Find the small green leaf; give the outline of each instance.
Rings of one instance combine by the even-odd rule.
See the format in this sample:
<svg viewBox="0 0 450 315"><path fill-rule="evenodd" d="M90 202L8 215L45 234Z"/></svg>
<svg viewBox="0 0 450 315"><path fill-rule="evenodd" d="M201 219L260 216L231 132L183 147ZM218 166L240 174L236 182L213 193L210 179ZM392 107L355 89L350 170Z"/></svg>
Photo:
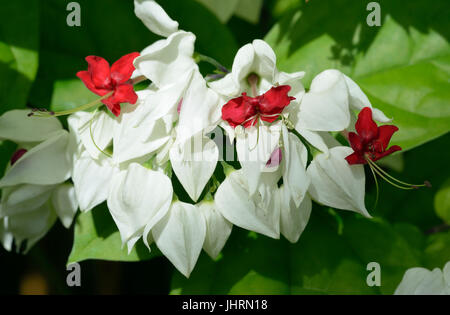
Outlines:
<svg viewBox="0 0 450 315"><path fill-rule="evenodd" d="M105 205L94 208L92 211L79 214L76 221L73 247L67 263L79 262L90 259L94 259L114 261L138 261L147 260L162 255L157 248L152 248L151 252L147 249L142 241L137 242L132 251L128 255L126 245L122 249L122 244L119 232Z"/></svg>
<svg viewBox="0 0 450 315"><path fill-rule="evenodd" d="M436 194L435 196L434 203L436 214L447 223L450 223L450 177L442 186Z"/></svg>
<svg viewBox="0 0 450 315"><path fill-rule="evenodd" d="M82 81L78 79L69 79L67 80L59 80L54 82L52 100L51 98L50 109L56 112L78 107L84 104L86 104L99 98L99 97L86 88ZM73 96L76 95L76 98Z"/></svg>

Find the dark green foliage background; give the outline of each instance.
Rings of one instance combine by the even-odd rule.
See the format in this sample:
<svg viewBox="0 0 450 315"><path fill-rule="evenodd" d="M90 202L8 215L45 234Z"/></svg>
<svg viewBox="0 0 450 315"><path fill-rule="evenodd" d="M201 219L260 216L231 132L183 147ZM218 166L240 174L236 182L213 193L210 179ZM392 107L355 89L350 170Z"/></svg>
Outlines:
<svg viewBox="0 0 450 315"><path fill-rule="evenodd" d="M26 276L37 272L46 280L50 293L104 293L253 294L392 294L406 269L412 267L441 268L450 258L450 232L447 228L450 221L450 176L448 164L450 160L450 94L449 2L444 0L426 1L380 0L383 27L367 27L367 1L333 0L294 0L264 1L260 21L256 26L234 16L224 25L207 9L194 0L160 0L161 4L173 18L180 21L180 28L196 33L196 51L215 58L230 68L237 48L257 38L266 39L278 54L278 67L287 72L306 70L305 84L307 88L314 75L327 68L337 68L353 77L368 95L374 105L396 120L401 129L393 140L407 151L387 162L392 168L390 172L409 182L431 181L434 188L415 191L401 191L382 183L378 208L372 209L375 197L374 182L367 172L367 205L375 219L369 220L350 212L336 211L315 205L309 224L297 244L290 244L284 239L276 240L235 228L219 259L215 263L203 252L190 279L186 279L155 249L149 254L141 241L129 257L120 248L120 237L112 219L104 205L78 217L74 228L65 231L59 224L25 256L0 250L0 293L20 293L20 283ZM111 62L128 52L141 50L159 38L148 31L134 15L132 1L114 0L79 0L82 10L82 27L67 27L66 0L19 0L1 2L0 37L0 114L13 108L42 107L58 110L79 106L95 98L74 75L77 71L86 68L84 57L91 54L103 56ZM67 257L71 261L82 261L82 287L75 289L65 286ZM366 284L366 265L373 261L381 263L382 287L369 288ZM15 147L11 142L0 142L0 171L3 172Z"/></svg>

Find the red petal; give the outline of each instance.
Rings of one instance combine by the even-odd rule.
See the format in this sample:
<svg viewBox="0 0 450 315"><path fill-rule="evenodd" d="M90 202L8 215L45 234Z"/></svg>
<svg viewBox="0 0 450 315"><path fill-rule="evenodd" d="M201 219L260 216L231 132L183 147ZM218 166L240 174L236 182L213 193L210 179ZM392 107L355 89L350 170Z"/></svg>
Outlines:
<svg viewBox="0 0 450 315"><path fill-rule="evenodd" d="M114 91L113 95L101 101L110 109L110 110L114 115L119 116L120 112L120 103L126 103L135 104L138 98L131 84L122 84L117 87Z"/></svg>
<svg viewBox="0 0 450 315"><path fill-rule="evenodd" d="M88 71L91 75L92 81L97 88L101 88L106 89L111 87L110 69L109 64L104 58L96 56L89 56L85 58L88 63Z"/></svg>
<svg viewBox="0 0 450 315"><path fill-rule="evenodd" d="M115 102L113 96L111 96L107 98L103 100L102 99L102 103L106 105L109 110L117 117L120 115L121 107L120 108L120 103Z"/></svg>
<svg viewBox="0 0 450 315"><path fill-rule="evenodd" d="M110 109L113 114L117 117L120 115L121 109L120 104L114 104Z"/></svg>
<svg viewBox="0 0 450 315"><path fill-rule="evenodd" d="M364 148L363 145L361 138L357 134L353 132L349 132L348 137L348 139L352 148L355 152L362 152Z"/></svg>
<svg viewBox="0 0 450 315"><path fill-rule="evenodd" d="M276 114L280 114L286 106L288 106L294 98L288 96L288 92L292 89L289 85L281 85L283 86L273 87L268 91L259 97L259 103L258 107L259 111L262 115L262 119L265 120L264 118L274 121L278 117L272 118L274 117L264 117L264 115L272 115L276 116Z"/></svg>
<svg viewBox="0 0 450 315"><path fill-rule="evenodd" d="M395 152L402 150L401 146L395 145L393 146L392 146L387 150L383 152L379 153L380 152L375 152L371 153L371 159L372 161L376 161Z"/></svg>
<svg viewBox="0 0 450 315"><path fill-rule="evenodd" d="M397 127L393 125L383 125L378 128L378 141L382 146L382 151L386 150L389 144L391 138L394 132L398 131L398 127Z"/></svg>
<svg viewBox="0 0 450 315"><path fill-rule="evenodd" d="M233 99L226 103L222 108L222 119L227 121L233 128L244 123L244 127L249 127L252 123L252 117L256 115L256 110L254 105L252 104L255 99L249 97L244 94L243 96Z"/></svg>
<svg viewBox="0 0 450 315"><path fill-rule="evenodd" d="M96 87L92 81L92 79L90 73L87 71L80 71L75 75L80 78L88 89L94 93L100 96L103 96L110 92L111 91L107 89L97 88Z"/></svg>
<svg viewBox="0 0 450 315"><path fill-rule="evenodd" d="M260 119L267 122L271 123L278 119L279 115L275 115L273 116L260 116Z"/></svg>
<svg viewBox="0 0 450 315"><path fill-rule="evenodd" d="M358 152L355 152L345 158L350 165L361 164L366 164L367 162L362 155L357 153Z"/></svg>
<svg viewBox="0 0 450 315"><path fill-rule="evenodd" d="M363 143L367 143L374 139L378 136L378 129L377 124L373 121L372 116L372 112L371 108L367 107L364 107L361 111L358 116L358 119L355 126L357 132L362 139Z"/></svg>
<svg viewBox="0 0 450 315"><path fill-rule="evenodd" d="M137 52L133 52L122 57L113 64L111 68L111 77L115 84L120 84L124 83L129 80L131 76L135 69L133 62L140 54Z"/></svg>
<svg viewBox="0 0 450 315"><path fill-rule="evenodd" d="M126 103L135 104L138 98L136 93L135 93L133 85L129 84L123 84L118 86L117 86L112 96L113 100L114 99L115 103Z"/></svg>

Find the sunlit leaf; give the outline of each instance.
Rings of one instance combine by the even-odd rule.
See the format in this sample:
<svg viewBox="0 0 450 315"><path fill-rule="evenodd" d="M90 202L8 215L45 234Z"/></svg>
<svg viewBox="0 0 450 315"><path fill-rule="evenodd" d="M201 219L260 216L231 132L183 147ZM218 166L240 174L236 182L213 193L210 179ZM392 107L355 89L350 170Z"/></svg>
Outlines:
<svg viewBox="0 0 450 315"><path fill-rule="evenodd" d="M151 252L147 249L142 241L138 242L133 250L128 255L126 246L122 248L122 244L119 232L113 220L106 207L100 206L88 212L82 213L78 216L76 221L73 247L67 263L79 262L90 259L94 259L116 261L136 261L147 260L157 256L161 255L158 249L153 246Z"/></svg>

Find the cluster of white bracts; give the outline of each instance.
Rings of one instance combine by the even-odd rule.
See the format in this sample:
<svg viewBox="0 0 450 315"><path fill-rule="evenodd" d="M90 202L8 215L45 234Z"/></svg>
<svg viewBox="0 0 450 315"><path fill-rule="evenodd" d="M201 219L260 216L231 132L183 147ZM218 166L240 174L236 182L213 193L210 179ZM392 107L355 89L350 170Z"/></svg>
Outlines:
<svg viewBox="0 0 450 315"><path fill-rule="evenodd" d="M266 42L258 40L241 48L236 55L231 72L220 80L207 84L193 57L195 35L178 29L178 23L172 20L154 0L135 0L135 13L151 31L165 37L146 48L134 62L137 77L143 75L152 82L148 88L138 92L138 102L134 105L126 104L117 120L103 110L93 113L79 112L69 117L70 135L62 129L56 118L28 118L25 111L13 111L2 116L0 122L0 138L12 140L30 150L8 171L0 183L3 189L0 216L2 225L0 232L5 247L9 248L13 237L19 242L28 238L28 247L45 234L58 214L66 226L70 224L77 207L82 211L88 211L105 201L121 235L123 244L130 250L141 237L148 247L153 241L179 271L188 277L194 267L202 248L213 258L219 254L229 237L233 224L277 239L282 233L291 243L298 240L309 219L313 200L328 206L369 215L364 203L365 177L362 165L350 166L344 158L352 152L352 148L341 146L328 132L351 129L354 111L371 105L368 99L353 81L337 70L325 70L313 80L309 91L305 92L301 80L304 72L286 73L276 70L276 55ZM264 123L248 128L233 128L221 119L221 108L228 101L244 92L252 94L247 79L250 74L258 75L257 93L262 94L275 85L291 85L290 95L296 98L283 113L300 135L320 152L307 167L307 148L281 119L269 125ZM242 169L226 172L227 177L220 185L212 198L199 200L220 159L217 144L204 135L221 125L235 145ZM172 172L176 175L183 187L195 204L180 202L174 193L171 180ZM282 150L282 162L277 166L266 165L275 150ZM383 122L390 121L379 110L373 109L374 119ZM71 177L74 184L74 192L71 184L62 184ZM196 146L192 151L191 142Z"/></svg>
<svg viewBox="0 0 450 315"><path fill-rule="evenodd" d="M0 141L7 140L16 142L20 148L28 150L25 154L11 166L9 166L0 182L2 192L0 208L0 240L6 249L10 251L15 238L16 248L20 248L23 241L27 240L25 252L49 231L58 216L65 227L69 227L78 208L73 185L64 182L71 177L72 162L69 153L69 134L56 118L28 119L26 110L11 110L0 117Z"/></svg>
<svg viewBox="0 0 450 315"><path fill-rule="evenodd" d="M419 267L408 269L405 273L402 280L398 286L395 292L396 295L450 295L450 261L445 264L442 270L438 268L436 268L431 271L427 269Z"/></svg>

